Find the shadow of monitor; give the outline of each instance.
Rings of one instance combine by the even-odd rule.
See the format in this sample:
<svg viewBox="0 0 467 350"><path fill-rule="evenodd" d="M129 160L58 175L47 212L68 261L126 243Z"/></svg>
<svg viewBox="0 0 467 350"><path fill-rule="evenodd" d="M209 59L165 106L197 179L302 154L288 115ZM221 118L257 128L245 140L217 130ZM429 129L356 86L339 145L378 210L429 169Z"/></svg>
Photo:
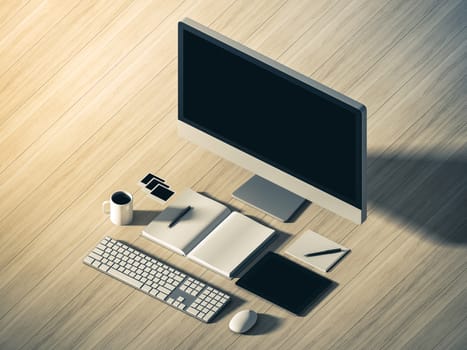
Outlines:
<svg viewBox="0 0 467 350"><path fill-rule="evenodd" d="M415 230L427 235L431 239L447 244L467 244L467 154L466 150L461 150L447 159L435 154L413 155L387 154L369 154L368 159L368 201L371 209L382 210L400 219Z"/></svg>

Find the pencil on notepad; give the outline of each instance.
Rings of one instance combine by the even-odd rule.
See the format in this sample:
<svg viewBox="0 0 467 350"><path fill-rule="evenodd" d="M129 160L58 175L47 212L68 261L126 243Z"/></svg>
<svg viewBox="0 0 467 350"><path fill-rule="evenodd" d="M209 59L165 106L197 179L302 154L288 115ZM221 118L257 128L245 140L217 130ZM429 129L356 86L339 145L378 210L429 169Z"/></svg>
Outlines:
<svg viewBox="0 0 467 350"><path fill-rule="evenodd" d="M317 252L314 252L305 254L306 257L309 257L323 255L336 253L341 252L345 251L344 250L340 248L335 248L337 249L330 249Z"/></svg>

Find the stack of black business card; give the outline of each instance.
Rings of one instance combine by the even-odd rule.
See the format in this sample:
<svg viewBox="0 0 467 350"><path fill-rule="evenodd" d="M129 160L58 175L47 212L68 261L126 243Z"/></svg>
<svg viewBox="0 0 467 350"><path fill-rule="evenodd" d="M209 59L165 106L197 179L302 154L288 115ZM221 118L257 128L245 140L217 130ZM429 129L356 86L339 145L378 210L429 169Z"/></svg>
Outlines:
<svg viewBox="0 0 467 350"><path fill-rule="evenodd" d="M144 187L145 190L148 191L150 196L154 199L165 202L173 196L174 192L170 188L170 187L165 180L150 173L148 173L139 183L140 186Z"/></svg>

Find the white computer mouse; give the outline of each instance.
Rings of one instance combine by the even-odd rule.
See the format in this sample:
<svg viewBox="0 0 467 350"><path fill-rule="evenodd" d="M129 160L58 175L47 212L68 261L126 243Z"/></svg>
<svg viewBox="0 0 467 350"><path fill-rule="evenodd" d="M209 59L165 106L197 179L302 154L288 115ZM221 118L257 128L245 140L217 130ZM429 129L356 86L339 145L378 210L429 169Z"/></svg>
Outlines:
<svg viewBox="0 0 467 350"><path fill-rule="evenodd" d="M231 320L229 324L230 330L236 333L244 333L253 327L257 320L257 314L255 311L246 309L248 310L243 310L234 315Z"/></svg>

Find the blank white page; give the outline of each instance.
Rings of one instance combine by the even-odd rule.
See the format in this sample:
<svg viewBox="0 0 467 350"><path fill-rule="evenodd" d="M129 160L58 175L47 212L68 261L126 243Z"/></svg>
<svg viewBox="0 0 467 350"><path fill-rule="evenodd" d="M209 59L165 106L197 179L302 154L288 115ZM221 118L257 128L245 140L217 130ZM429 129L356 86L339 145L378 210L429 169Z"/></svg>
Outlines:
<svg viewBox="0 0 467 350"><path fill-rule="evenodd" d="M222 222L202 241L188 254L189 258L208 268L225 276L231 278L232 272L260 247L274 234L274 230L255 221L237 212L233 212Z"/></svg>

